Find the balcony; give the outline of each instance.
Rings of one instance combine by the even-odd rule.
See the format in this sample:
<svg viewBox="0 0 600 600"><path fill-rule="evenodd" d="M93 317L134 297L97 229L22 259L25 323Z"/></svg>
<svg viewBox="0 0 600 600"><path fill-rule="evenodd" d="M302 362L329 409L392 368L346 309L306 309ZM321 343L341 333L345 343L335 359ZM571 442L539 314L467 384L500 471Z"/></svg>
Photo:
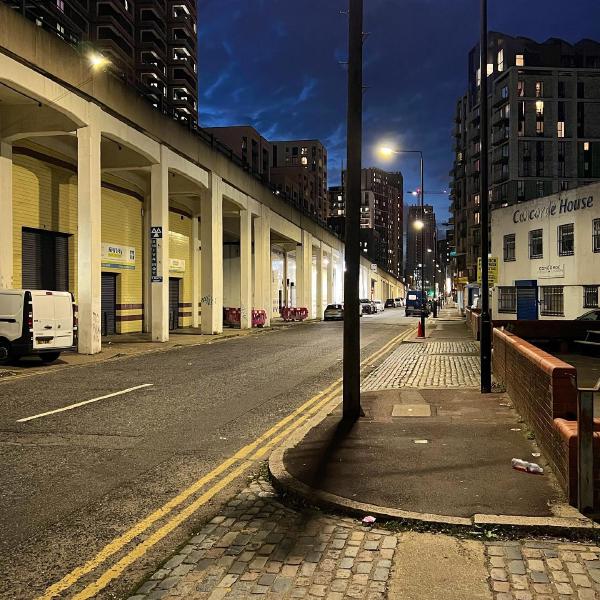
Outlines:
<svg viewBox="0 0 600 600"><path fill-rule="evenodd" d="M509 127L503 127L493 132L492 139L492 146L496 146L506 142L509 140Z"/></svg>
<svg viewBox="0 0 600 600"><path fill-rule="evenodd" d="M497 127L504 126L508 125L509 121L509 116L504 113L504 111L496 111L492 119L492 125Z"/></svg>

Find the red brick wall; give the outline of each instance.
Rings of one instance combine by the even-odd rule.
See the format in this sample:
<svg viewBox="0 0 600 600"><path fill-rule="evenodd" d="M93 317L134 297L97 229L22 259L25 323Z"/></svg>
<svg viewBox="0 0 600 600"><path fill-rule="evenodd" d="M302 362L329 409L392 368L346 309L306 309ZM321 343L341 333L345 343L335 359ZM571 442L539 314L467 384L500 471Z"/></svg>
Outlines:
<svg viewBox="0 0 600 600"><path fill-rule="evenodd" d="M492 356L493 372L498 382L504 385L515 407L536 436L536 440L544 455L548 459L557 478L568 494L569 488L569 458L560 434L554 425L554 418L561 418L571 420L576 419L577 392L572 377L576 377L576 368L543 351L522 339L505 331L493 329L493 352Z"/></svg>

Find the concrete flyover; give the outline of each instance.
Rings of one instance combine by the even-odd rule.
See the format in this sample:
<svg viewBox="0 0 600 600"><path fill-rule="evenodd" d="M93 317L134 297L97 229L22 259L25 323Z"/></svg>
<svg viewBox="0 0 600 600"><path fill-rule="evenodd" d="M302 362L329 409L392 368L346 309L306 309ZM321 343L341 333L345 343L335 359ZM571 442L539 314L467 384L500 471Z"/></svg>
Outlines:
<svg viewBox="0 0 600 600"><path fill-rule="evenodd" d="M7 7L0 4L0 214L0 288L61 288L73 291L79 308L79 352L91 355L101 351L103 334L147 332L153 341L168 341L170 330L193 326L210 335L223 332L223 306L240 307L242 329L252 327L252 308L266 311L267 326L283 305L307 307L311 318L321 318L325 304L343 300L344 244L338 237L275 195L272 190L211 145L210 139L162 114L110 73L95 70L77 50L22 18ZM361 267L361 296L382 299L403 296L403 284L382 269L373 269L364 258ZM45 261L32 260L31 245L44 249Z"/></svg>

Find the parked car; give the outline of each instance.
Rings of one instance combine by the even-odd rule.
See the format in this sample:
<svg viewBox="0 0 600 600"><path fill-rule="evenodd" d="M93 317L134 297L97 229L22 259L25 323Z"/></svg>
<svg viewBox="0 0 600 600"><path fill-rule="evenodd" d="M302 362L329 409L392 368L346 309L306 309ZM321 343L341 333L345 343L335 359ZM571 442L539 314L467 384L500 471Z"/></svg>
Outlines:
<svg viewBox="0 0 600 600"><path fill-rule="evenodd" d="M576 320L589 321L600 321L600 309L595 309L587 312L579 316Z"/></svg>
<svg viewBox="0 0 600 600"><path fill-rule="evenodd" d="M383 312L385 307L384 308L384 304L379 300L373 300L373 303L375 307L375 312Z"/></svg>
<svg viewBox="0 0 600 600"><path fill-rule="evenodd" d="M362 314L374 314L376 311L375 307L372 301L368 299L360 299L359 301L361 306L362 312Z"/></svg>
<svg viewBox="0 0 600 600"><path fill-rule="evenodd" d="M394 299L390 298L385 301L384 309L385 308L396 308L396 304Z"/></svg>
<svg viewBox="0 0 600 600"><path fill-rule="evenodd" d="M335 320L343 320L344 313L343 304L330 304L325 308L324 315L324 321Z"/></svg>
<svg viewBox="0 0 600 600"><path fill-rule="evenodd" d="M73 296L69 292L40 290L0 290L0 364L28 355L38 355L44 363L56 361L63 351L75 349L77 341L77 315L74 308Z"/></svg>
<svg viewBox="0 0 600 600"><path fill-rule="evenodd" d="M395 298L394 303L395 301L395 306L399 308L403 306L404 306L404 300L401 298Z"/></svg>

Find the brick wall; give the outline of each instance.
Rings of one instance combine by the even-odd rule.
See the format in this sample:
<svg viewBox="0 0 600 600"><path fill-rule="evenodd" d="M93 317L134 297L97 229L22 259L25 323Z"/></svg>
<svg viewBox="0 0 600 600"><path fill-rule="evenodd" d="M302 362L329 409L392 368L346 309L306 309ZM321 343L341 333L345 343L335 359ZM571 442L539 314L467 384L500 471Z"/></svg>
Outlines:
<svg viewBox="0 0 600 600"><path fill-rule="evenodd" d="M478 309L474 309L466 308L465 311L466 323L474 338L474 339L479 340L480 338L480 317L481 311Z"/></svg>
<svg viewBox="0 0 600 600"><path fill-rule="evenodd" d="M576 378L576 368L543 351L515 335L499 329L493 329L494 350L492 356L493 372L498 382L504 385L517 410L534 433L538 444L564 490L569 493L569 457L562 438L554 423L554 419L559 418L570 420L576 419L577 392L572 378Z"/></svg>

